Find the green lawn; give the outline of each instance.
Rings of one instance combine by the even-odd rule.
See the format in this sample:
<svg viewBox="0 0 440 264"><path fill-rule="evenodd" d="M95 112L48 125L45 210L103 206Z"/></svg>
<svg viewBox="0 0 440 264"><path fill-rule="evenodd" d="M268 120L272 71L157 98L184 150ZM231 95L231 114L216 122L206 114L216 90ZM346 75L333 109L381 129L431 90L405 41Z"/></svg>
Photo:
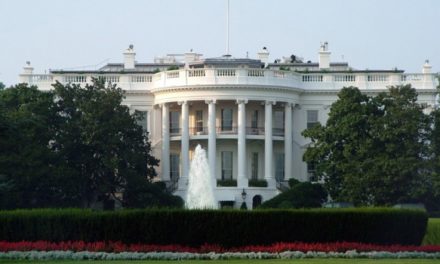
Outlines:
<svg viewBox="0 0 440 264"><path fill-rule="evenodd" d="M375 264L411 264L430 264L439 263L439 260L415 259L393 259L388 260L354 259L300 259L296 260L230 260L216 261L212 260L202 261L196 261L192 260L188 261L10 261L0 260L0 264L11 263L27 263L50 264L58 263L67 264L76 264L80 262L91 264L111 263L112 264L123 264L127 263L134 264L138 264L142 263L149 264L165 264L169 263L176 264L189 264L193 263L206 264L219 264L217 263L225 264L227 263L240 264L244 263L249 264L253 263L270 264L280 264L284 263L305 264L327 264L350 263Z"/></svg>

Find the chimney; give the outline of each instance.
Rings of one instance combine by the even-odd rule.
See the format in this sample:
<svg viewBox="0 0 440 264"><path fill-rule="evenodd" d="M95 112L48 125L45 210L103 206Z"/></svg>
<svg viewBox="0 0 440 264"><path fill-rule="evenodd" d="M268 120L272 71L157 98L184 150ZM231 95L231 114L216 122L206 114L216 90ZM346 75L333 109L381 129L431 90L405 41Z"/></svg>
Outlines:
<svg viewBox="0 0 440 264"><path fill-rule="evenodd" d="M34 68L31 65L30 61L26 61L26 65L23 68L24 72L23 70L23 74L28 75L32 75L33 73Z"/></svg>
<svg viewBox="0 0 440 264"><path fill-rule="evenodd" d="M134 46L131 44L130 44L128 49L123 53L124 57L124 69L134 69L135 67L135 57L136 53L134 51Z"/></svg>
<svg viewBox="0 0 440 264"><path fill-rule="evenodd" d="M184 61L187 67L189 64L189 63L197 61L200 59L201 54L200 54L193 52L193 49L190 49L190 51L185 53L184 54Z"/></svg>
<svg viewBox="0 0 440 264"><path fill-rule="evenodd" d="M267 66L269 58L269 52L266 47L263 47L261 51L257 53L257 56L259 60L262 60L260 61L266 65L264 66Z"/></svg>
<svg viewBox="0 0 440 264"><path fill-rule="evenodd" d="M330 55L332 53L328 51L328 42L324 42L324 44L321 44L321 46L319 52L319 69L329 69L330 67Z"/></svg>
<svg viewBox="0 0 440 264"><path fill-rule="evenodd" d="M19 76L19 82L22 83L31 83L31 77L33 73L34 68L31 65L30 61L26 61L26 65L23 67L23 71Z"/></svg>
<svg viewBox="0 0 440 264"><path fill-rule="evenodd" d="M429 60L425 60L425 62L423 66L422 73L425 74L430 74L431 72L431 68L433 67L429 64Z"/></svg>

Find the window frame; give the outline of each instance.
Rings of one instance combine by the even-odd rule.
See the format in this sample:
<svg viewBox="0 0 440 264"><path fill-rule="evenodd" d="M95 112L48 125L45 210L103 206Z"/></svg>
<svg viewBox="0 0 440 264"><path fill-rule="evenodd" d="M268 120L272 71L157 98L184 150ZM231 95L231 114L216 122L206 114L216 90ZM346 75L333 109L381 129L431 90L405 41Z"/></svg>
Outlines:
<svg viewBox="0 0 440 264"><path fill-rule="evenodd" d="M221 154L221 179L224 180L232 180L233 178L233 152L231 151L222 151ZM230 168L226 168L229 162L230 163ZM231 156L228 157L226 156L227 154Z"/></svg>
<svg viewBox="0 0 440 264"><path fill-rule="evenodd" d="M306 128L309 129L313 127L318 124L319 124L319 110L313 109L309 109L311 110L306 110ZM311 117L316 117L316 120L312 120L310 119L315 119Z"/></svg>
<svg viewBox="0 0 440 264"><path fill-rule="evenodd" d="M221 111L221 130L224 131L232 131L233 129L233 109L231 108L223 108ZM225 119L225 116L227 112L230 112L230 119ZM227 121L229 122L226 122Z"/></svg>

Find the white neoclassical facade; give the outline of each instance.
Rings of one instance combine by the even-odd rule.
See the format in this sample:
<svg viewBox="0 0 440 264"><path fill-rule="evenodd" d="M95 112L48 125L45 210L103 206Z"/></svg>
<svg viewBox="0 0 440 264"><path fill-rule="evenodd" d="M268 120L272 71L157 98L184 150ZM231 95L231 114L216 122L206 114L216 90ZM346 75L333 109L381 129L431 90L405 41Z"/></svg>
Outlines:
<svg viewBox="0 0 440 264"><path fill-rule="evenodd" d="M134 111L139 111L145 116L142 125L150 134L154 155L160 159L159 175L161 180L166 182L175 194L185 197L188 181L189 168L194 148L199 144L207 150L211 176L217 184L214 190L216 198L222 206L239 207L243 201L251 208L279 193L288 179L293 178L303 181L309 180L313 174L313 169L303 162L302 157L309 143L300 132L318 122L325 123L331 105L337 98L337 94L342 87L355 86L365 93L374 94L385 90L392 85L410 84L418 90L419 101L433 108L435 103L437 81L428 62L423 65L421 73L409 74L397 69L387 70L356 70L344 62L332 63L326 42L319 48L317 63L306 61L293 56L269 63L269 51L265 48L258 53L256 59L234 58L228 55L216 58L203 59L201 55L193 52L156 58L153 63L136 63L133 45L124 52L124 63L110 63L97 70L51 70L49 74L34 74L32 66L28 62L20 76L20 82L36 85L42 90L50 90L54 82L87 84L91 82L92 77L99 77L116 84L126 92L124 103Z"/></svg>

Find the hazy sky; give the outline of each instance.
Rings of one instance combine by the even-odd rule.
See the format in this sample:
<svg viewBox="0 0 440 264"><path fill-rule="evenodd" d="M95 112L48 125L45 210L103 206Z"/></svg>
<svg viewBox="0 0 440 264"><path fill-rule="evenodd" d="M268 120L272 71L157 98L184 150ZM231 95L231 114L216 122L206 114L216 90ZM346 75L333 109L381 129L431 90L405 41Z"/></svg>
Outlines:
<svg viewBox="0 0 440 264"><path fill-rule="evenodd" d="M97 67L103 62L122 62L122 52L132 43L135 48L138 62L151 62L154 57L172 53L183 53L192 49L210 58L225 54L226 38L226 0L69 0L0 0L0 80L8 85L18 83L18 76L27 60L31 61L36 73L43 73L49 69L71 68L84 66ZM436 0L289 0L230 0L230 51L234 57L245 57L247 51L252 58L265 45L270 51L270 60L295 54L307 60L317 61L317 52L321 41L328 41L332 61L348 61L351 66L357 69L390 69L397 67L408 72L420 72L425 59L429 59L435 72L440 72L440 1Z"/></svg>

